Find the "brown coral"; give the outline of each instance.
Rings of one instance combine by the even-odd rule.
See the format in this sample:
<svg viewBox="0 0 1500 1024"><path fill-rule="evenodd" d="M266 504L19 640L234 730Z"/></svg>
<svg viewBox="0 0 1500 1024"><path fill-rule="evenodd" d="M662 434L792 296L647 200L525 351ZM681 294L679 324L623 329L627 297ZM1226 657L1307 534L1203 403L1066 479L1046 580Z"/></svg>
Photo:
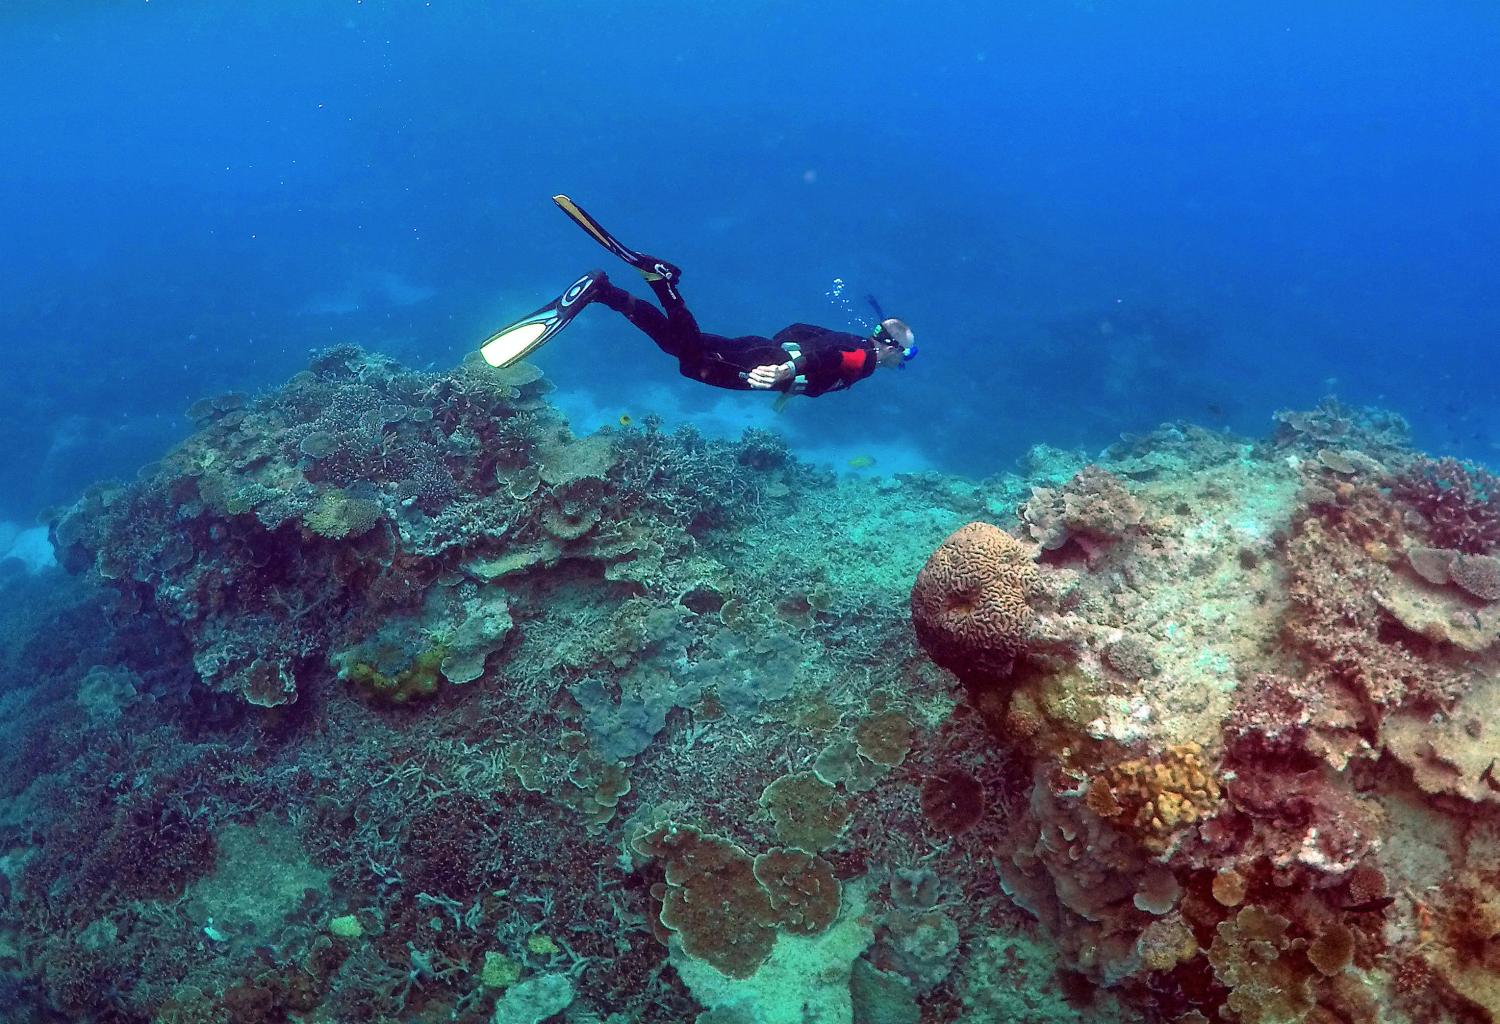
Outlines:
<svg viewBox="0 0 1500 1024"><path fill-rule="evenodd" d="M765 788L760 799L761 806L767 809L772 817L777 835L784 844L813 854L833 846L849 823L851 813L848 803L834 787L824 782L814 772L802 772L780 777Z"/></svg>
<svg viewBox="0 0 1500 1024"><path fill-rule="evenodd" d="M1192 932L1177 915L1152 922L1136 940L1136 950L1147 968L1157 971L1170 971L1179 964L1193 958L1201 949Z"/></svg>
<svg viewBox="0 0 1500 1024"><path fill-rule="evenodd" d="M774 849L755 857L753 874L766 891L781 923L787 931L810 935L825 931L837 917L841 902L841 888L831 865L821 857L794 849Z"/></svg>
<svg viewBox="0 0 1500 1024"><path fill-rule="evenodd" d="M1318 936L1307 949L1307 957L1317 970L1326 977L1331 977L1343 971L1353 960L1355 941L1353 931L1340 924L1334 924Z"/></svg>
<svg viewBox="0 0 1500 1024"><path fill-rule="evenodd" d="M881 713L862 720L856 725L854 733L859 753L877 764L893 767L898 766L904 761L912 746L912 724L901 712L891 711Z"/></svg>
<svg viewBox="0 0 1500 1024"><path fill-rule="evenodd" d="M1376 865L1366 862L1356 866L1349 874L1344 891L1348 907L1362 907L1374 904L1386 898L1388 891L1388 883L1385 873Z"/></svg>
<svg viewBox="0 0 1500 1024"><path fill-rule="evenodd" d="M636 838L632 845L638 854L657 858L665 864L667 886L659 922L676 934L686 954L704 961L731 977L748 978L770 954L775 941L777 914L765 889L757 881L751 856L726 838L701 833L690 827L666 824Z"/></svg>
<svg viewBox="0 0 1500 1024"><path fill-rule="evenodd" d="M1453 581L1470 594L1484 601L1500 601L1500 559L1490 555L1458 554L1451 563L1449 569Z"/></svg>
<svg viewBox="0 0 1500 1024"><path fill-rule="evenodd" d="M955 769L932 776L924 781L920 795L920 805L924 815L934 828L947 835L957 835L969 830L981 820L985 807L983 788L978 780L965 771Z"/></svg>
<svg viewBox="0 0 1500 1024"><path fill-rule="evenodd" d="M1298 957L1291 941L1286 934L1290 923L1288 919L1256 906L1242 908L1235 917L1219 924L1208 957L1218 980L1231 990L1225 1005L1242 1024L1292 1024L1303 1020L1314 1005L1304 958Z"/></svg>
<svg viewBox="0 0 1500 1024"><path fill-rule="evenodd" d="M996 681L1008 675L1016 655L1023 650L1031 612L1027 602L1037 583L1037 572L1027 547L990 523L973 522L957 530L937 548L918 575L911 596L911 614L917 637L934 661L966 680Z"/></svg>
<svg viewBox="0 0 1500 1024"><path fill-rule="evenodd" d="M236 676L240 694L250 704L264 708L274 708L295 702L298 697L294 679L283 665L263 659L257 659Z"/></svg>

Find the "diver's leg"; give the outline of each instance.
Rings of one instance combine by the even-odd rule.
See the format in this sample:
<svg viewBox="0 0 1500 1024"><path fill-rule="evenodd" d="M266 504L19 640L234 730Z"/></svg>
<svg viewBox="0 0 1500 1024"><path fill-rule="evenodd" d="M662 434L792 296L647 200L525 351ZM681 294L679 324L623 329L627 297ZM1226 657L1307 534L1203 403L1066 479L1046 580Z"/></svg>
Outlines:
<svg viewBox="0 0 1500 1024"><path fill-rule="evenodd" d="M686 305L674 281L659 278L648 283L650 287L666 312L667 319L675 333L683 338L698 338L701 334L701 330L695 318Z"/></svg>
<svg viewBox="0 0 1500 1024"><path fill-rule="evenodd" d="M600 284L595 300L618 312L640 331L648 336L663 352L678 358L693 345L699 333L696 323L678 298L675 303L681 307L681 313L673 317L670 306L667 314L610 282L605 281ZM653 290L667 282L652 282Z"/></svg>

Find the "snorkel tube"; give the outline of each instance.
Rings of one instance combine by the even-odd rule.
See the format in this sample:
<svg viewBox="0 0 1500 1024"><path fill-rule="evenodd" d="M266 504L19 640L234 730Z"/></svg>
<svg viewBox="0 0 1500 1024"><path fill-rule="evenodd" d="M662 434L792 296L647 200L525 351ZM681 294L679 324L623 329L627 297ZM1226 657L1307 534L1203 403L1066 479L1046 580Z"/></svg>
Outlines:
<svg viewBox="0 0 1500 1024"><path fill-rule="evenodd" d="M865 298L880 321L871 334L871 339L877 343L900 349L903 358L899 368L903 369L917 354L918 350L914 343L914 333L909 326L899 319L887 317L878 300L870 293Z"/></svg>

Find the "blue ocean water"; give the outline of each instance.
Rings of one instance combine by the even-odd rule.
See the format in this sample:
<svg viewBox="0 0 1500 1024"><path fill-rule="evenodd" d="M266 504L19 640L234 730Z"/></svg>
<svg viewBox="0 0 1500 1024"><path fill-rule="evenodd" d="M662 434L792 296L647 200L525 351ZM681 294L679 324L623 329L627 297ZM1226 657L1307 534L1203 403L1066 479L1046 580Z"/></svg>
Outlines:
<svg viewBox="0 0 1500 1024"><path fill-rule="evenodd" d="M685 267L684 292L707 330L767 334L798 319L847 328L855 317L827 295L838 279L858 315L866 292L915 326L922 353L910 369L774 415L766 398L697 388L615 316L594 310L538 356L579 427L652 412L732 433L748 423L783 429L795 451L835 460L868 452L879 469L939 468L985 476L1037 442L1093 448L1171 418L1262 434L1277 407L1307 407L1328 393L1402 412L1427 450L1495 460L1500 241L1500 14L1491 4L1086 2L654 3L261 2L227 5L125 0L106 3L9 2L0 13L0 338L5 356L0 518L23 522L102 476L129 474L188 430L181 410L207 392L261 389L299 370L311 349L351 341L420 366L454 364L494 327L539 305L590 265L629 275L556 212L547 197L567 191L632 244Z"/></svg>

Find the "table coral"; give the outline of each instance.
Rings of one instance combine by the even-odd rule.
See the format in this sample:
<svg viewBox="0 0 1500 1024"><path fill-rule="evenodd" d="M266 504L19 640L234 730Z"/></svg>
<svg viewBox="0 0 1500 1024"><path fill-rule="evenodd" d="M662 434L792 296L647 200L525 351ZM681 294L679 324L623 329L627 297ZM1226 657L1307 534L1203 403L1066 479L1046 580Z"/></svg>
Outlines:
<svg viewBox="0 0 1500 1024"><path fill-rule="evenodd" d="M797 849L774 849L755 856L753 870L756 879L767 892L779 923L789 932L813 935L826 930L838 916L841 899L841 887L828 862L817 856Z"/></svg>
<svg viewBox="0 0 1500 1024"><path fill-rule="evenodd" d="M824 782L813 772L800 772L778 778L765 788L759 802L771 815L777 835L783 843L814 854L828 848L838 840L847 826L851 816L851 807L834 787Z"/></svg>
<svg viewBox="0 0 1500 1024"><path fill-rule="evenodd" d="M771 955L778 915L767 891L756 881L753 858L731 841L684 826L665 825L637 837L632 844L637 853L661 860L665 868L667 887L659 920L676 935L686 953L735 978L747 978Z"/></svg>
<svg viewBox="0 0 1500 1024"><path fill-rule="evenodd" d="M890 711L864 718L856 725L854 733L859 753L874 763L891 767L898 766L904 761L912 746L912 724L901 712Z"/></svg>
<svg viewBox="0 0 1500 1024"><path fill-rule="evenodd" d="M1208 957L1218 980L1230 990L1226 1005L1240 1024L1299 1024L1315 1006L1309 982L1310 969L1300 951L1300 945L1287 937L1288 919L1257 907L1244 907L1235 917L1219 924Z"/></svg>

